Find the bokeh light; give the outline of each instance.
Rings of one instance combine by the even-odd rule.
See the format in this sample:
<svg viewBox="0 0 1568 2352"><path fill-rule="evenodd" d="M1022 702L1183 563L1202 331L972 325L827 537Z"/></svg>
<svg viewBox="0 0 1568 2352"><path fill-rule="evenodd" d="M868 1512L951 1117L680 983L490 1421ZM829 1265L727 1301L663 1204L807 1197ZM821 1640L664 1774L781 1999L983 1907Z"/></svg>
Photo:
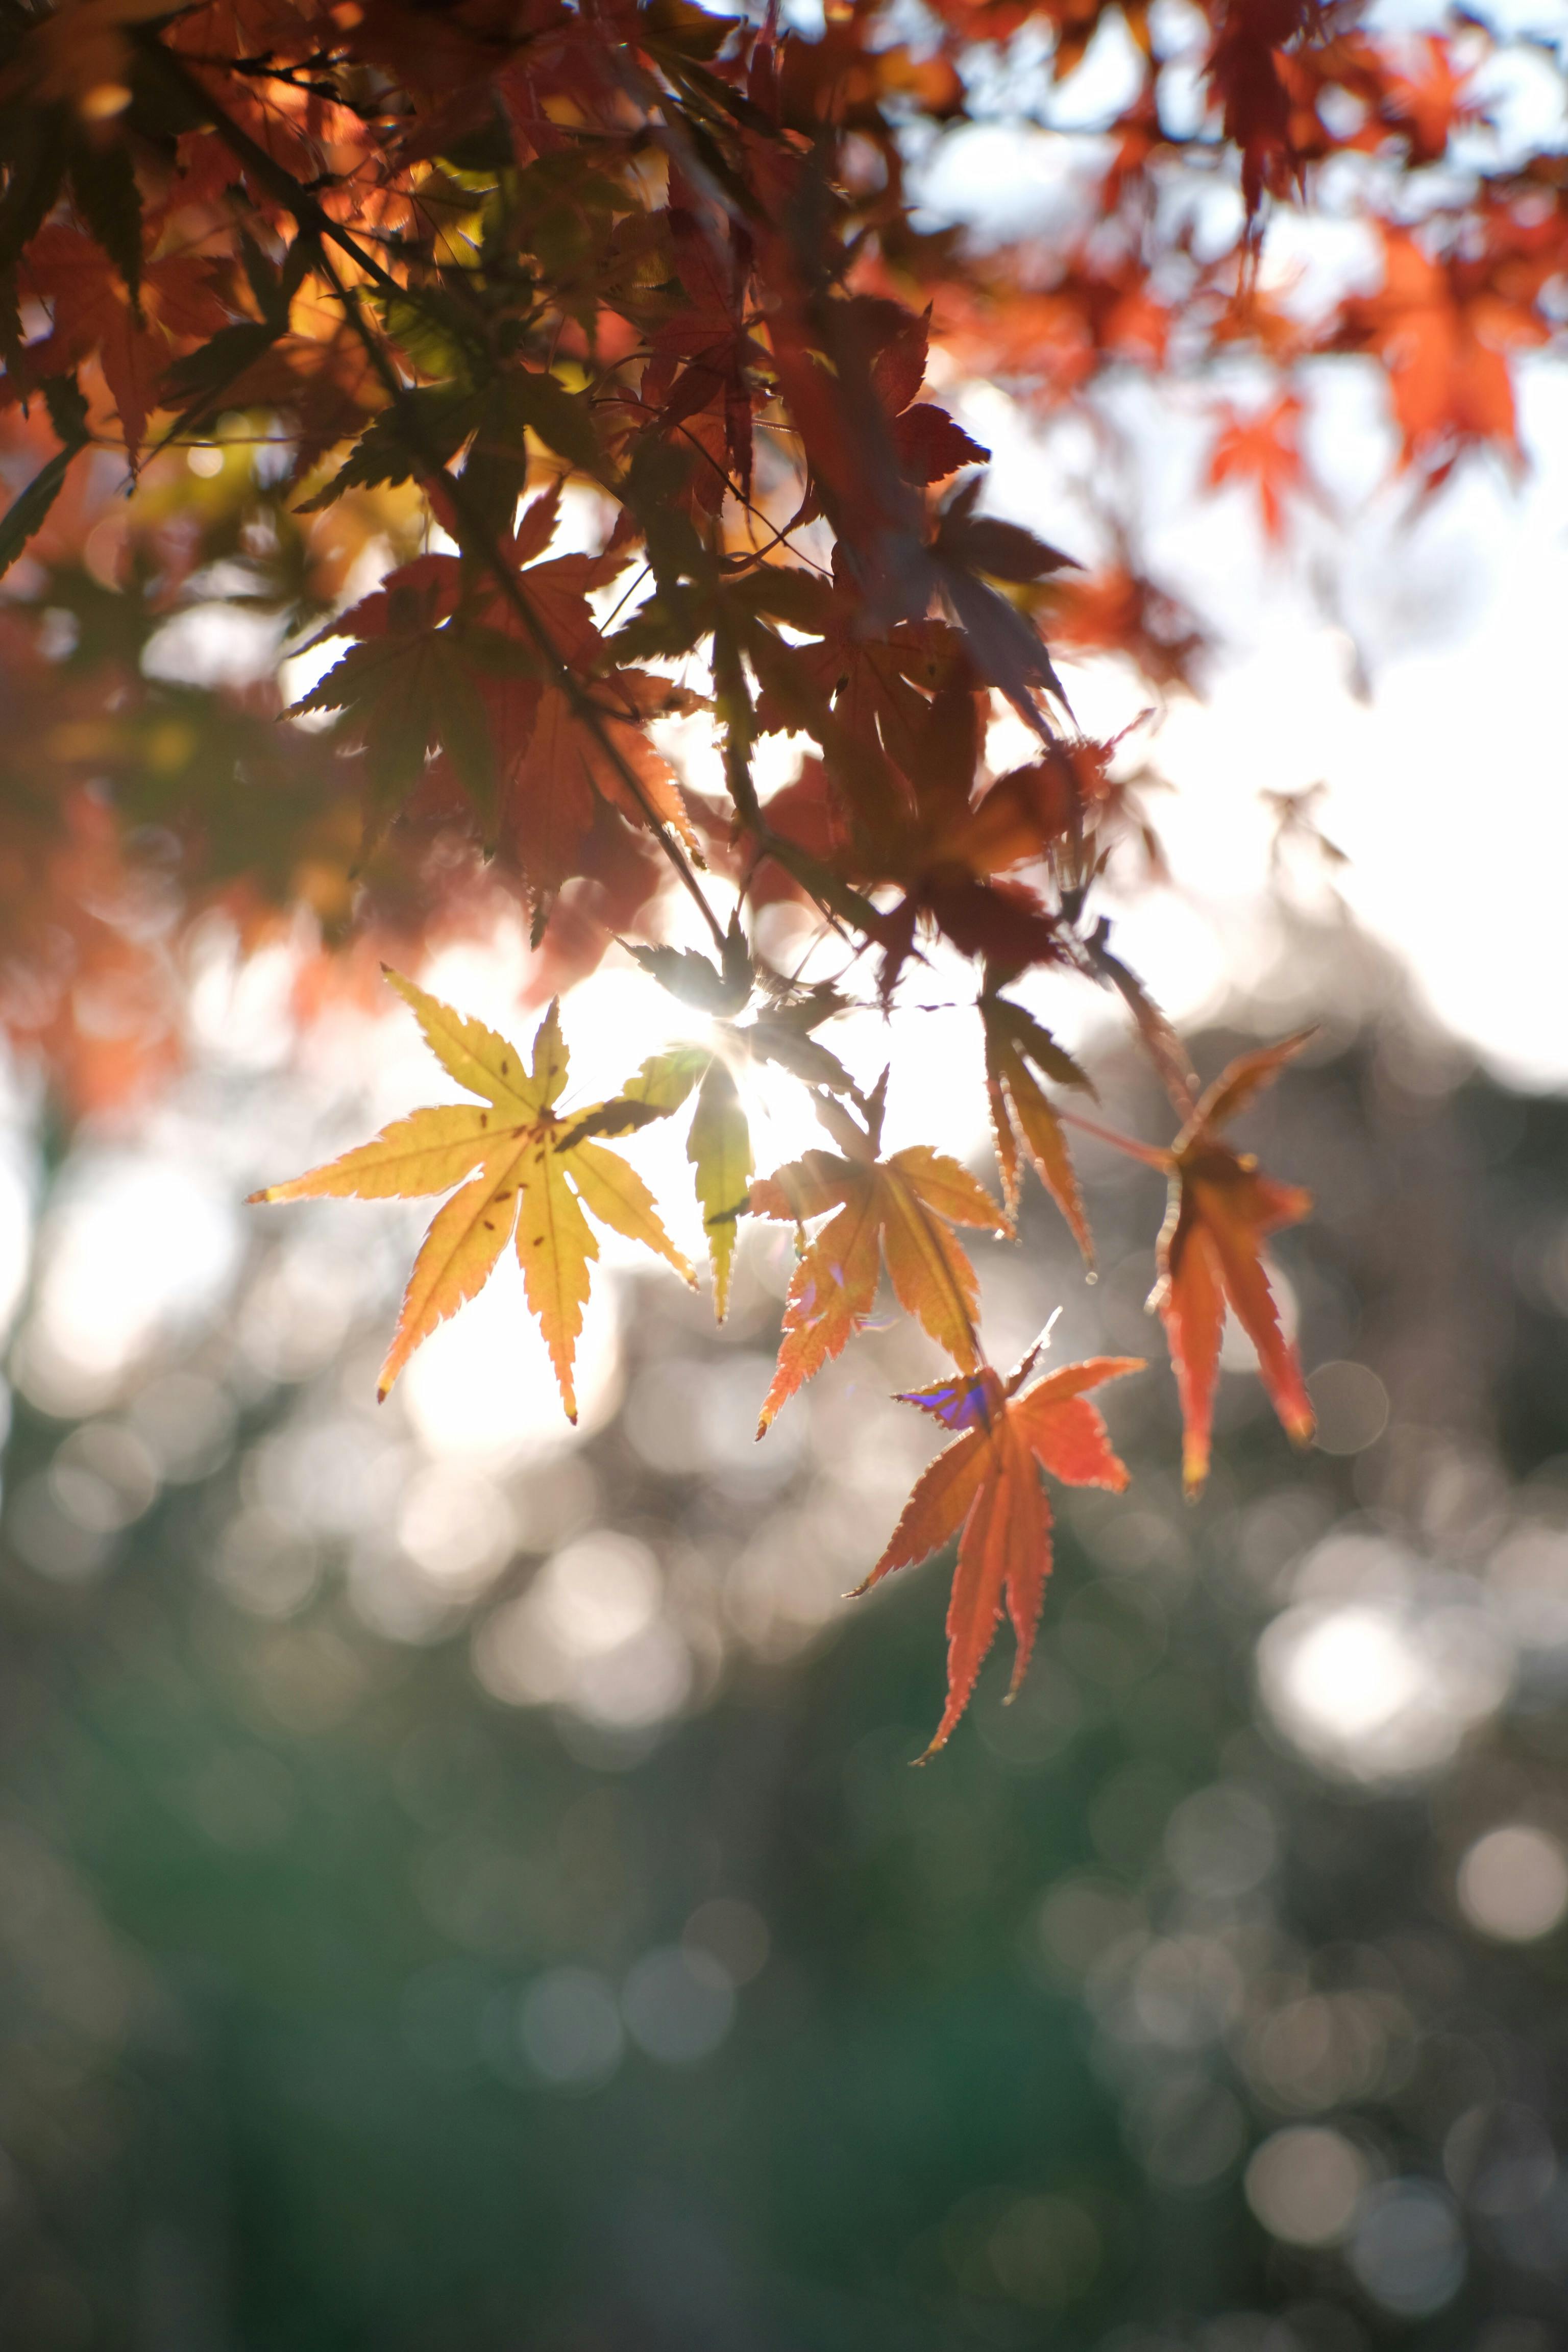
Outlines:
<svg viewBox="0 0 1568 2352"><path fill-rule="evenodd" d="M1485 1935L1506 1942L1531 1942L1552 1933L1568 1915L1568 1856L1561 1841L1541 1829L1523 1823L1500 1826L1487 1832L1468 1850L1459 1865L1457 1886L1459 1906L1468 1922Z"/></svg>

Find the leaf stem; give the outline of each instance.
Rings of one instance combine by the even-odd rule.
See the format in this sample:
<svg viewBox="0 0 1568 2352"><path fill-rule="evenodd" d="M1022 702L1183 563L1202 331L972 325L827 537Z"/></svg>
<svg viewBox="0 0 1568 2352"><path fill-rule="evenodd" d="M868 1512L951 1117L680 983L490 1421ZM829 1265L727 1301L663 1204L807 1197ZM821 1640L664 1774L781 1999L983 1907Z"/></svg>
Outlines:
<svg viewBox="0 0 1568 2352"><path fill-rule="evenodd" d="M1149 1146L1069 1109L1058 1106L1055 1114L1060 1121L1097 1139L1125 1155L1168 1174L1171 1167L1170 1152Z"/></svg>

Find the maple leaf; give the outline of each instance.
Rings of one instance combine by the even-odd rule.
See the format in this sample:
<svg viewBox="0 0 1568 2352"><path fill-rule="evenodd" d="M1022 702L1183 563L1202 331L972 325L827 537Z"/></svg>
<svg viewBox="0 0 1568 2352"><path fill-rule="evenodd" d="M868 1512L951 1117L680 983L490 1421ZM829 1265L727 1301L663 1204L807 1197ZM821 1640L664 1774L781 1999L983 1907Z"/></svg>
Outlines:
<svg viewBox="0 0 1568 2352"><path fill-rule="evenodd" d="M1057 644L1079 653L1114 652L1130 657L1146 677L1161 687L1193 689L1199 662L1209 645L1192 611L1123 559L1084 579L1055 584L1053 632Z"/></svg>
<svg viewBox="0 0 1568 2352"><path fill-rule="evenodd" d="M1383 229L1384 279L1377 293L1347 300L1334 348L1375 352L1385 369L1394 412L1403 440L1401 466L1422 468L1434 484L1445 478L1460 449L1489 441L1515 463L1521 461L1510 353L1544 340L1544 330L1531 304L1489 281L1514 274L1496 266L1513 257L1503 250L1479 262L1460 252L1436 258L1403 229Z"/></svg>
<svg viewBox="0 0 1568 2352"><path fill-rule="evenodd" d="M53 330L46 339L26 347L26 364L37 379L58 373L96 352L119 414L128 450L134 457L143 438L165 370L189 340L212 334L228 324L228 316L213 289L211 266L196 257L178 254L144 263L134 294L113 259L100 244L63 221L48 223L33 240L25 257L27 289L52 306Z"/></svg>
<svg viewBox="0 0 1568 2352"><path fill-rule="evenodd" d="M944 408L918 399L928 369L932 307L919 315L896 303L861 296L849 306L859 339L869 351L869 382L899 472L907 484L922 488L944 479L963 467L987 462L992 453L973 440ZM816 484L812 484L792 520L792 530L822 512Z"/></svg>
<svg viewBox="0 0 1568 2352"><path fill-rule="evenodd" d="M1084 1071L1026 1011L1005 998L988 994L980 1001L984 1031L987 1092L1005 1202L1010 1217L1016 1213L1020 1188L1022 1152L1026 1152L1040 1179L1068 1223L1088 1266L1094 1266L1093 1247L1080 1192L1060 1122L1038 1082L1037 1071L1064 1085L1094 1091Z"/></svg>
<svg viewBox="0 0 1568 2352"><path fill-rule="evenodd" d="M955 1160L925 1146L908 1147L883 1160L879 1157L885 1078L867 1103L864 1129L832 1097L818 1097L819 1114L844 1148L846 1157L814 1149L751 1188L752 1213L802 1226L832 1211L827 1223L804 1248L786 1295L783 1336L774 1376L762 1409L757 1433L762 1436L784 1402L826 1361L838 1354L872 1312L883 1258L899 1300L962 1367L971 1369L979 1361L975 1326L979 1299L973 1269L952 1230L953 1223L1006 1234L1008 1223L982 1186Z"/></svg>
<svg viewBox="0 0 1568 2352"><path fill-rule="evenodd" d="M928 366L932 309L929 304L922 315L904 311L892 304L878 304L890 330L870 365L871 384L889 420L889 435L900 470L910 482L923 486L941 481L964 467L987 462L992 453L973 440L942 407L917 400Z"/></svg>
<svg viewBox="0 0 1568 2352"><path fill-rule="evenodd" d="M750 497L752 454L752 408L749 375L767 356L745 327L743 293L746 272L742 252L728 253L717 243L712 227L684 205L672 203L666 215L675 270L687 300L654 331L654 354L642 378L641 402L655 412L658 429L668 433L684 427L689 438L699 420L710 415L717 433L699 436L700 448L716 440L715 464L694 473L694 489L701 504L713 509L721 504L727 485L721 455L737 476L742 498Z"/></svg>
<svg viewBox="0 0 1568 2352"><path fill-rule="evenodd" d="M1390 71L1383 112L1387 122L1408 138L1412 162L1429 164L1442 159L1454 131L1488 119L1486 108L1468 94L1474 76L1468 68L1455 66L1452 42L1431 34L1416 37L1409 45L1409 71Z"/></svg>
<svg viewBox="0 0 1568 2352"><path fill-rule="evenodd" d="M577 867L600 801L637 825L656 818L682 841L689 854L698 851L696 836L672 770L644 732L647 719L689 713L701 705L697 695L651 672L616 670L592 687L593 718L557 686L545 687L518 763L509 801L508 826L531 891L546 899Z"/></svg>
<svg viewBox="0 0 1568 2352"><path fill-rule="evenodd" d="M554 1002L536 1032L531 1069L509 1042L388 970L385 978L413 1010L427 1044L445 1070L480 1101L428 1108L392 1124L372 1141L297 1179L263 1189L251 1201L269 1204L309 1197L410 1198L452 1192L429 1227L416 1260L377 1387L383 1400L416 1348L483 1286L513 1236L530 1307L541 1324L569 1421L577 1420L573 1378L574 1351L598 1244L584 1214L653 1250L693 1283L694 1271L667 1236L647 1188L628 1163L589 1136L594 1109L563 1117L556 1108L567 1079L568 1057Z"/></svg>
<svg viewBox="0 0 1568 2352"><path fill-rule="evenodd" d="M982 466L991 456L947 411L919 396L931 354L931 302L921 314L887 301L869 301L861 296L858 313L872 336L881 336L881 345L869 366L873 387L889 423L889 436L902 478L920 486L943 481L964 466Z"/></svg>
<svg viewBox="0 0 1568 2352"><path fill-rule="evenodd" d="M1313 0L1232 0L1219 16L1207 64L1213 92L1222 100L1224 135L1240 150L1242 187L1249 223L1258 214L1265 189L1283 195L1300 175L1302 162L1295 145L1289 94L1282 69L1285 47L1300 35L1314 16Z"/></svg>
<svg viewBox="0 0 1568 2352"><path fill-rule="evenodd" d="M386 587L331 624L324 635L352 635L356 642L293 707L290 715L341 709L366 753L372 837L400 807L423 775L428 752L441 751L491 831L497 810L497 751L487 709L486 685L505 685L537 707L541 688L527 673L526 655L498 631L460 628L452 619L432 626L454 559L426 555L402 568Z"/></svg>
<svg viewBox="0 0 1568 2352"><path fill-rule="evenodd" d="M1039 1350L1035 1349L1005 1381L988 1364L979 1364L964 1378L903 1393L900 1399L932 1414L945 1426L963 1433L921 1475L881 1558L856 1591L863 1592L900 1568L919 1564L958 1535L959 1549L947 1617L947 1696L942 1716L924 1758L942 1748L963 1714L1005 1607L1017 1643L1009 1695L1017 1691L1027 1669L1052 1561L1050 1507L1038 1474L1043 1469L1063 1484L1124 1490L1130 1475L1110 1445L1103 1420L1084 1391L1142 1369L1142 1359L1099 1358L1067 1366L1025 1389Z"/></svg>
<svg viewBox="0 0 1568 2352"><path fill-rule="evenodd" d="M956 632L941 622L900 623L882 635L868 629L865 603L837 552L832 583L802 575L788 622L809 632L817 642L786 648L764 640L755 647L763 686L755 714L758 732L807 730L822 740L828 715L860 743L882 748L900 765L910 757L927 722L928 701L921 688L934 687L953 665L961 642Z"/></svg>
<svg viewBox="0 0 1568 2352"><path fill-rule="evenodd" d="M787 895L827 920L891 1017L900 975L934 933L976 963L1005 1227L1031 1160L1088 1249L1056 1088L1075 1074L1004 989L1041 963L1117 991L1176 1105L1173 1182L1160 1295L1187 1411L1189 1475L1202 1478L1223 1316L1249 1318L1281 1417L1303 1429L1299 1368L1279 1337L1260 1248L1302 1205L1218 1139L1245 1087L1200 1114L1184 1049L1090 903L1120 844L1159 862L1141 790L1048 711L1062 650L1124 656L1153 685L1190 684L1204 637L1135 553L1136 467L1102 435L1084 485L1102 555L1093 576L997 514L1015 483L929 394L934 320L943 364L1019 402L1095 415L1110 385L1247 354L1255 394L1214 420L1207 486L1243 488L1275 538L1312 488L1291 388L1310 358L1360 352L1391 401L1401 467L1427 493L1482 448L1522 468L1519 357L1562 334L1561 158L1524 130L1484 169L1498 72L1540 46L1493 24L1402 36L1358 0L1205 0L1187 46L1219 119L1196 141L1165 135L1147 0L1121 9L1142 63L1090 131L1062 132L1084 164L1057 236L975 245L921 220L909 156L971 111L975 54L1035 19L1058 82L1088 51L1111 0L934 0L913 54L871 8L837 8L818 36L670 0L625 9L262 0L180 9L159 0L37 0L0 20L0 1023L39 1044L80 1103L163 1064L180 1024L140 911L149 854L179 920L224 900L249 943L306 912L322 931L309 992L479 921L520 898L533 915L540 1000L592 970L613 939L716 1027L570 1122L535 1066L509 1095L434 1113L359 1158L370 1189L452 1174L409 1324L482 1278L500 1210L564 1349L586 1279L596 1173L635 1223L607 1139L679 1110L722 1313L752 1177L746 1072L768 1062L838 1100L837 1144L793 1171L803 1255L780 1357L785 1388L846 1343L887 1265L961 1360L977 1367L961 1198L933 1155L881 1159L874 1113L815 1031L844 1000L771 976L708 901L705 857L743 904ZM275 727L271 682L162 675L184 625L215 604L353 641L304 706L344 714L330 730ZM1258 267L1267 203L1307 224L1349 158L1383 282L1304 306ZM715 793L682 790L657 737L711 670ZM995 688L1041 737L1033 762L992 782L984 761ZM699 906L719 960L656 945L671 873ZM1195 257L1184 225L1216 169L1243 200ZM781 729L813 738L797 781L774 793L757 740ZM563 512L595 551L544 557ZM1305 811L1275 795L1283 834L1315 843Z"/></svg>
<svg viewBox="0 0 1568 2352"><path fill-rule="evenodd" d="M1036 708L1037 690L1044 688L1070 709L1045 643L1033 623L989 582L996 579L1020 585L1036 583L1061 570L1080 570L1077 562L1018 525L973 511L984 480L976 476L949 498L940 516L931 551L942 594L963 629L976 667L1009 700L1026 722L1048 741L1053 735Z"/></svg>
<svg viewBox="0 0 1568 2352"><path fill-rule="evenodd" d="M1303 1219L1310 1211L1310 1194L1262 1175L1251 1155L1238 1155L1217 1131L1270 1082L1314 1033L1307 1031L1234 1060L1203 1096L1167 1155L1171 1177L1169 1207L1157 1245L1158 1279L1149 1302L1164 1324L1184 1417L1184 1486L1194 1496L1207 1477L1220 1346L1227 1305L1255 1345L1263 1384L1288 1433L1300 1444L1310 1439L1315 1425L1296 1349L1284 1335L1260 1251L1268 1234Z"/></svg>
<svg viewBox="0 0 1568 2352"><path fill-rule="evenodd" d="M628 1108L646 1107L650 1116L661 1118L680 1108L696 1089L696 1103L688 1137L687 1156L694 1169L696 1195L701 1209L714 1284L716 1320L722 1321L726 1314L740 1216L749 1210L753 1159L749 1123L732 1072L719 1051L695 1045L681 1045L648 1058L622 1091Z"/></svg>
<svg viewBox="0 0 1568 2352"><path fill-rule="evenodd" d="M884 1005L889 1001L922 924L935 927L965 956L985 956L1012 971L1065 957L1058 919L1029 884L1008 877L1009 869L1046 859L1060 838L1078 828L1089 799L1109 804L1112 793L1102 769L1115 745L1052 742L1040 761L999 779L976 800L971 797L990 707L962 655L947 656L947 675L929 698L907 688L919 716L895 727L881 714L879 744L870 730L847 746L825 727L830 759L805 761L799 778L770 797L765 813L771 858L786 840L858 885L897 884L903 897L880 911L862 906L853 916L883 949L878 987ZM760 860L761 877L747 885L754 904L777 892L776 871Z"/></svg>
<svg viewBox="0 0 1568 2352"><path fill-rule="evenodd" d="M1302 414L1301 402L1289 394L1248 417L1227 406L1210 456L1206 481L1214 488L1231 481L1251 481L1258 499L1265 532L1271 543L1279 545L1285 536L1286 499L1305 487L1306 474L1298 438Z"/></svg>
<svg viewBox="0 0 1568 2352"><path fill-rule="evenodd" d="M662 822L693 851L696 839L670 768L644 732L647 719L700 708L700 697L649 673L626 668L592 681L574 676L574 692L550 681L532 637L491 578L470 583L458 557L425 553L390 573L378 590L329 623L311 644L347 635L357 641L297 704L295 713L342 709L367 753L373 825L394 814L423 774L428 753L439 751L492 835L501 824L536 899L545 905L581 865L601 801L636 825ZM521 592L557 655L575 665L595 656L600 642L586 595L623 568L620 551L527 562L551 541L559 509L557 488L534 499L503 545Z"/></svg>

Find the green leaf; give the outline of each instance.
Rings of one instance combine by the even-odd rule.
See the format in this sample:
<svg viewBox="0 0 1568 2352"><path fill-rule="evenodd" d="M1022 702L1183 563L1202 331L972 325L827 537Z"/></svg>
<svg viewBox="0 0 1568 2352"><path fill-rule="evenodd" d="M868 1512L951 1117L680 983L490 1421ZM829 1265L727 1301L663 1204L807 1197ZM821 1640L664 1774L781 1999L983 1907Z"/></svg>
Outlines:
<svg viewBox="0 0 1568 2352"><path fill-rule="evenodd" d="M748 1207L753 1160L748 1121L733 1077L726 1064L715 1055L702 1080L688 1139L688 1157L694 1166L696 1192L702 1211L714 1280L716 1318L723 1321L727 1310L739 1219Z"/></svg>
<svg viewBox="0 0 1568 2352"><path fill-rule="evenodd" d="M648 1058L622 1089L625 1099L647 1104L659 1116L667 1116L682 1106L713 1058L709 1049L694 1045L680 1045Z"/></svg>

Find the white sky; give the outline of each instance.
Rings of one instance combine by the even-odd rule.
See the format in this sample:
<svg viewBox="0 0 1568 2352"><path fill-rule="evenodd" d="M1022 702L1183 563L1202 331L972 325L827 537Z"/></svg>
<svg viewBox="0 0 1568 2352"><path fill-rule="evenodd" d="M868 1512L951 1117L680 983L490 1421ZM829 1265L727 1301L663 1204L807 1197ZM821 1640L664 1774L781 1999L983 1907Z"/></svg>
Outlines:
<svg viewBox="0 0 1568 2352"><path fill-rule="evenodd" d="M1366 495L1387 445L1367 370L1324 369L1308 445L1346 521L1306 516L1305 560L1326 567L1372 673L1370 701L1356 698L1352 642L1305 591L1301 557L1273 558L1261 547L1247 491L1194 499L1189 489L1201 429L1177 415L1151 486L1147 560L1156 575L1185 590L1222 640L1205 701L1175 698L1147 738L1153 763L1178 789L1154 804L1181 889L1177 905L1154 900L1124 913L1118 940L1177 1020L1201 1018L1266 879L1272 821L1258 795L1326 783L1317 821L1351 858L1339 887L1363 926L1399 954L1437 1017L1511 1080L1533 1086L1568 1085L1568 956L1564 955L1563 895L1568 866L1568 772L1560 694L1568 594L1568 371L1540 362L1521 370L1521 431L1531 469L1516 486L1489 457L1472 460L1451 486L1414 513L1407 487ZM1061 478L1011 403L989 389L965 403L964 415L993 442L1008 512L1061 540ZM1077 710L1091 732L1123 723L1140 698L1106 666L1063 667Z"/></svg>

